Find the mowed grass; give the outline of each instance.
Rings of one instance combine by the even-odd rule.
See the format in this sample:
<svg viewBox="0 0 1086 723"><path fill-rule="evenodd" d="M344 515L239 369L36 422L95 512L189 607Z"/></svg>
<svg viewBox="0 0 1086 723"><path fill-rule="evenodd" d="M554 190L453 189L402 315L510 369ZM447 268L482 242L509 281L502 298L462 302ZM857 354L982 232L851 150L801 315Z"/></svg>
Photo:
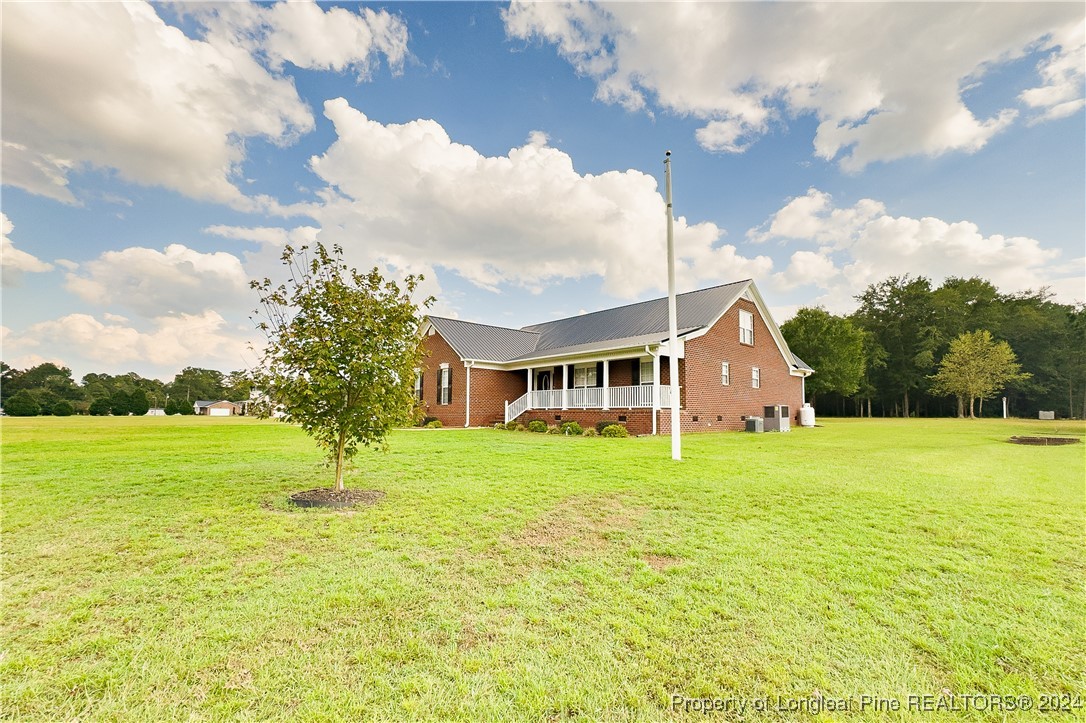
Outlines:
<svg viewBox="0 0 1086 723"><path fill-rule="evenodd" d="M294 511L283 501L289 492L326 484L330 477L310 439L288 425L237 418L3 419L3 635L1 716L18 720L558 720L665 720L703 717L672 710L672 697L842 697L924 694L1085 694L1086 446L1030 447L1005 443L1012 434L1084 435L1083 423L988 420L831 420L786 434L719 433L684 437L684 462L672 463L668 438L583 439L488 430L397 431L387 455L363 451L348 486L388 492L377 505L349 512ZM868 712L846 718L898 717Z"/></svg>

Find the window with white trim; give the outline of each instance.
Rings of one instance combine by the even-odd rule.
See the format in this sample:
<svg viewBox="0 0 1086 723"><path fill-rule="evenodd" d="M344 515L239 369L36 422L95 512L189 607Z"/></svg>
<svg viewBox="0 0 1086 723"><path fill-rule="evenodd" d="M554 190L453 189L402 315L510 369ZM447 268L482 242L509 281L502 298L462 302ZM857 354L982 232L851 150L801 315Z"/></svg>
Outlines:
<svg viewBox="0 0 1086 723"><path fill-rule="evenodd" d="M414 391L416 399L421 400L423 399L422 376L422 372L417 369L414 384Z"/></svg>
<svg viewBox="0 0 1086 723"><path fill-rule="evenodd" d="M722 386L730 386L730 363L724 360L721 364L721 378Z"/></svg>
<svg viewBox="0 0 1086 723"><path fill-rule="evenodd" d="M597 367L595 363L588 365L579 365L574 367L574 379L573 388L597 387Z"/></svg>
<svg viewBox="0 0 1086 723"><path fill-rule="evenodd" d="M640 385L653 385L653 360L651 359L642 359L640 362L640 366L639 381Z"/></svg>
<svg viewBox="0 0 1086 723"><path fill-rule="evenodd" d="M447 405L451 403L451 369L446 365L439 370L438 389L438 403L442 405Z"/></svg>
<svg viewBox="0 0 1086 723"><path fill-rule="evenodd" d="M754 345L754 316L752 312L743 310L739 310L739 339L742 344Z"/></svg>
<svg viewBox="0 0 1086 723"><path fill-rule="evenodd" d="M756 389L760 388L760 367L752 367L752 388Z"/></svg>

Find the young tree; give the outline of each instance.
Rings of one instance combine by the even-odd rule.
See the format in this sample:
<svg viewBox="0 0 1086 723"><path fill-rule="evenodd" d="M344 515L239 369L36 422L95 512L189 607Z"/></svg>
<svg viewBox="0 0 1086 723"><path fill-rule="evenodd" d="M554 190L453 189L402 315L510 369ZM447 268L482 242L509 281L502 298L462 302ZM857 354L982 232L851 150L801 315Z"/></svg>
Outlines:
<svg viewBox="0 0 1086 723"><path fill-rule="evenodd" d="M991 398L1008 383L1029 378L1030 374L1022 373L1013 351L1006 341L993 341L990 331L985 330L964 333L953 340L947 353L941 361L938 372L931 377L933 382L932 389L937 393L956 396L958 400L958 417L964 417L963 403L966 398L969 402L969 417L974 419L974 403L976 399Z"/></svg>
<svg viewBox="0 0 1086 723"><path fill-rule="evenodd" d="M262 356L262 368L256 375L256 383L286 414L284 421L297 423L327 451L329 462L335 465L335 490L342 492L344 464L357 452L359 444L386 449L386 435L395 426L411 423L416 410L413 382L424 355L419 336L419 308L410 297L423 277L407 276L402 290L394 281L385 280L376 268L365 275L345 265L341 246L334 246L331 251L318 243L310 257L310 247L286 247L281 259L291 275L288 283L274 287L270 279L250 283L261 297L258 328L265 333L268 342ZM434 300L427 297L422 306L428 306Z"/></svg>
<svg viewBox="0 0 1086 723"><path fill-rule="evenodd" d="M808 379L805 386L813 406L818 394L834 392L846 396L856 393L863 379L866 366L865 351L865 332L854 326L850 320L833 315L821 308L801 308L792 319L782 325L781 330L791 350L817 371Z"/></svg>

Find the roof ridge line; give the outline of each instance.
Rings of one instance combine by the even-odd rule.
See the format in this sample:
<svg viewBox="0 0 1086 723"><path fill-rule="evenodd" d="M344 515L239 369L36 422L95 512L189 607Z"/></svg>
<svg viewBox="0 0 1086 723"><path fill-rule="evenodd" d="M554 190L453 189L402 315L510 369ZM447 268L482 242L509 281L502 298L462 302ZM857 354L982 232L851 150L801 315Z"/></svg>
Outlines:
<svg viewBox="0 0 1086 723"><path fill-rule="evenodd" d="M527 325L516 330L525 331L527 327L544 325L593 315L657 301L667 300L668 296L664 296L607 308L575 315ZM676 295L678 297L703 292L728 286L740 284L753 281L752 278L725 283L681 293ZM530 333L540 333L538 332L527 332Z"/></svg>
<svg viewBox="0 0 1086 723"><path fill-rule="evenodd" d="M508 327L501 326L494 324L488 324L480 322L469 321L455 318L431 315L426 315L426 319L434 319L434 318L456 322L504 330L538 335L539 332L526 331L522 328Z"/></svg>

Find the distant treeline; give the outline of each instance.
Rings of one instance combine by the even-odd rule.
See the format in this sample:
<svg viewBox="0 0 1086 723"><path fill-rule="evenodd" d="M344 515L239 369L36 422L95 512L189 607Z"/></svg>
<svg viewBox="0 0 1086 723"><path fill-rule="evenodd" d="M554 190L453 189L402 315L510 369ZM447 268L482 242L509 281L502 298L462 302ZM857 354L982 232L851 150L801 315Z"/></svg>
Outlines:
<svg viewBox="0 0 1086 723"><path fill-rule="evenodd" d="M927 278L905 275L870 285L857 299L860 307L849 316L837 316L817 308L802 309L781 328L792 350L817 371L806 382L807 395L821 416L955 416L959 410L957 398L933 393L933 379L953 341L968 332L987 330L994 340L1009 343L1026 378L1013 381L980 401L979 413L989 417L1003 413L999 397L1007 395L1011 415L1034 417L1039 410L1054 410L1062 417L1086 417L1086 307L1055 303L1045 290L1004 295L987 280L951 278L935 289ZM88 374L75 383L69 369L48 363L18 371L1 362L0 400L7 414L145 414L149 407L163 407L168 414L192 414L195 400L247 400L252 385L245 371L227 373L188 366L167 383L130 373L122 375Z"/></svg>
<svg viewBox="0 0 1086 723"><path fill-rule="evenodd" d="M24 370L17 370L0 361L1 374L0 397L5 413L15 416L90 414L95 415L144 415L151 407L162 408L168 414L194 414L193 403L197 400L225 400L237 401L248 399L252 383L245 371L237 371L227 374L214 370L189 367L177 374L171 382L165 383L156 379L146 379L135 373L115 375L93 373L85 375L79 384L74 380L70 369L46 363Z"/></svg>
<svg viewBox="0 0 1086 723"><path fill-rule="evenodd" d="M986 416L1002 415L1001 397L1006 395L1011 416L1035 417L1039 410L1053 410L1061 417L1086 417L1086 306L1055 303L1045 289L1005 295L989 282L979 278L951 278L935 289L927 278L905 275L870 285L857 299L860 307L849 316L833 316L820 309L804 309L781 328L793 351L817 371L807 381L808 402L813 396L819 416L955 416L959 410L957 397L936 394L933 377L940 371L951 343L969 332L987 330L997 342L1007 342L1016 356L1024 378L1013 380L980 400L980 413Z"/></svg>

